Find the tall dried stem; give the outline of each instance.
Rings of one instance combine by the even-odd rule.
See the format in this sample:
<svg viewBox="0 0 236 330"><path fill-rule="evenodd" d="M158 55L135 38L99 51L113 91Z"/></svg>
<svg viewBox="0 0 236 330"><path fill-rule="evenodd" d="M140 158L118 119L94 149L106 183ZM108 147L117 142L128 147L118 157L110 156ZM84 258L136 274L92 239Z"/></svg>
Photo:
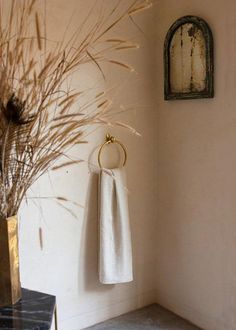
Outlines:
<svg viewBox="0 0 236 330"><path fill-rule="evenodd" d="M103 93L89 100L87 104L81 108L75 107L78 101L86 92L64 89L65 84L80 67L87 63L93 63L103 73L101 63L105 61L131 71L131 66L106 56L113 50L136 49L137 45L119 38L109 38L108 34L121 22L151 5L149 0L134 0L123 13L119 8L119 3L108 13L99 15L97 20L91 24L84 34L83 40L78 43L78 36L87 24L83 23L67 42L64 36L62 41L56 44L49 52L45 49L47 37L45 33L46 29L40 22L40 16L36 9L37 0L12 0L8 17L0 1L1 11L0 24L0 219L16 214L23 199L28 189L41 175L54 166L56 160L64 155L72 146L84 142L83 129L89 125L98 124L107 124L110 101L105 98ZM68 159L63 166L70 166L74 162ZM32 19L34 23L34 34L32 37ZM96 111L87 111L95 107ZM123 126L122 122L117 124Z"/></svg>

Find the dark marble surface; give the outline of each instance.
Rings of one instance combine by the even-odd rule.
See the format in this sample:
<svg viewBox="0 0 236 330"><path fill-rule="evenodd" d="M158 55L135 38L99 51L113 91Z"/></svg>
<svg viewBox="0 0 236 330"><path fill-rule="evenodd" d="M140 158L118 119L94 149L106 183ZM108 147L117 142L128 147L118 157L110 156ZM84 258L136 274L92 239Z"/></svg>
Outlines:
<svg viewBox="0 0 236 330"><path fill-rule="evenodd" d="M49 330L51 327L56 300L55 296L50 295L26 289L22 289L22 298L19 302L12 306L0 308L0 330Z"/></svg>

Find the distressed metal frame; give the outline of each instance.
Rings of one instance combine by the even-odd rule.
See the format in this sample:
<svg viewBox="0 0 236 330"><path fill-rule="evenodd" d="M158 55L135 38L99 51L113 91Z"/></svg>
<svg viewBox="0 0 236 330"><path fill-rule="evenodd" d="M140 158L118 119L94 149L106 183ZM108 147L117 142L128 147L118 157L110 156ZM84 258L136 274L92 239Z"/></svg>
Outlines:
<svg viewBox="0 0 236 330"><path fill-rule="evenodd" d="M180 18L172 25L167 33L165 40L164 47L164 96L165 100L189 99L210 98L214 98L214 70L213 47L213 38L211 30L207 23L202 19L198 17L189 15ZM206 87L203 91L199 92L185 92L181 93L171 92L170 79L170 44L173 37L177 29L182 25L187 23L191 23L195 24L198 28L202 30L203 36L205 40L206 48Z"/></svg>

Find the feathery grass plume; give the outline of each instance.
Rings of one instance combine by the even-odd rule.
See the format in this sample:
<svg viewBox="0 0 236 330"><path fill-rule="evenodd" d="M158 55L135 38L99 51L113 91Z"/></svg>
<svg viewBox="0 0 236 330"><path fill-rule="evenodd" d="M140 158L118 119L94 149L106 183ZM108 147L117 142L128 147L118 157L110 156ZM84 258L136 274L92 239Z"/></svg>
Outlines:
<svg viewBox="0 0 236 330"><path fill-rule="evenodd" d="M86 95L86 91L74 90L68 86L75 71L85 64L90 63L96 66L103 76L102 63L106 62L128 70L133 70L131 66L116 59L111 58L112 51L137 48L139 46L118 36L110 37L110 32L119 24L126 19L130 22L131 16L149 7L152 3L147 0L130 0L130 4L123 12L120 1L108 12L104 11L85 29L88 16L79 28L67 41L65 35L59 43L53 43L52 49L47 49L49 42L46 33L45 18L41 24L41 16L36 5L41 1L33 0L11 0L8 11L3 5L4 0L0 0L1 9L0 30L0 220L16 214L27 191L38 178L50 169L56 169L80 163L70 159L67 155L68 150L75 145L85 143L84 130L87 126L100 124L121 126L134 131L130 126L117 122L112 123L107 115L111 103L103 92L89 99L85 105L77 102ZM61 165L55 166L55 162L60 158L67 158ZM61 204L64 200L58 198L57 202ZM4 3L9 5L8 0Z"/></svg>

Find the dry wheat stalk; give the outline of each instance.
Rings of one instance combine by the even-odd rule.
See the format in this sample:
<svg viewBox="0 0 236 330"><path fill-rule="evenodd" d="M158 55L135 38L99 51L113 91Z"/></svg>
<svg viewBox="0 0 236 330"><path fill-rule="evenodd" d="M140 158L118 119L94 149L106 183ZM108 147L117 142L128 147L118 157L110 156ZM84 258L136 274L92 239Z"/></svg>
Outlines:
<svg viewBox="0 0 236 330"><path fill-rule="evenodd" d="M124 13L118 13L119 2L107 16L101 16L90 27L80 43L76 44L79 31L74 34L68 42L62 40L52 51L48 52L44 45L47 36L42 34L43 28L35 6L36 0L12 0L9 17L6 17L0 0L0 145L0 218L4 219L17 213L22 200L30 186L46 171L54 166L55 161L66 153L69 148L78 143L83 143L83 128L92 124L110 124L106 116L111 102L104 97L105 93L101 93L89 101L87 105L77 110L71 108L84 93L80 91L63 90L63 84L82 64L93 62L102 73L101 62L106 61L124 68L131 70L129 65L105 56L112 50L119 50L137 48L136 44L117 38L109 39L107 34L119 23L151 5L150 0L133 0ZM33 37L29 26L33 18L35 24ZM94 105L98 105L96 111L86 111ZM72 165L73 161L68 160L62 166Z"/></svg>

